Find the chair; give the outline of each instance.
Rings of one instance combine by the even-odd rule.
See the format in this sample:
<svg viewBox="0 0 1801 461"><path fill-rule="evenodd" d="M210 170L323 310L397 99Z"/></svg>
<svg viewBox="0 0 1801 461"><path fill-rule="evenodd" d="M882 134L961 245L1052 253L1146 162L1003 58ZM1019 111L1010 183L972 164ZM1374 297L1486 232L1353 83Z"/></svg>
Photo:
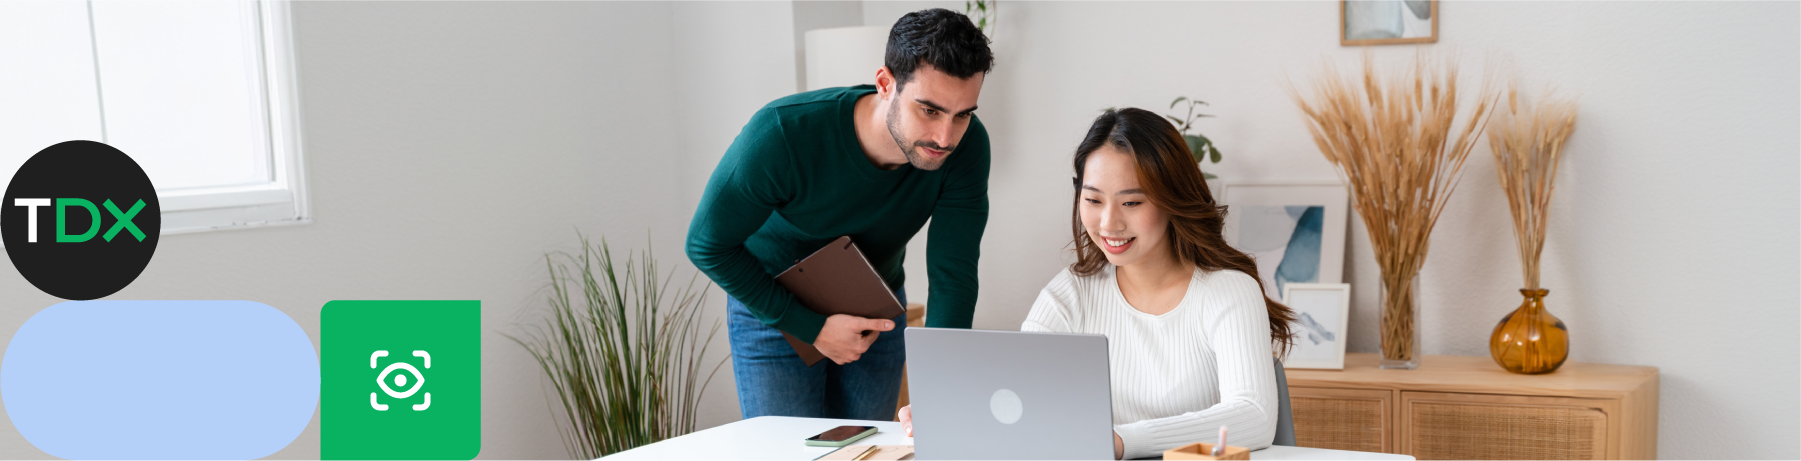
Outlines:
<svg viewBox="0 0 1801 461"><path fill-rule="evenodd" d="M1278 392L1278 418L1275 438L1271 444L1285 446L1296 446L1293 419L1288 387L1286 379L1284 366L1279 358L1275 358L1274 370L1275 370L1276 385Z"/></svg>

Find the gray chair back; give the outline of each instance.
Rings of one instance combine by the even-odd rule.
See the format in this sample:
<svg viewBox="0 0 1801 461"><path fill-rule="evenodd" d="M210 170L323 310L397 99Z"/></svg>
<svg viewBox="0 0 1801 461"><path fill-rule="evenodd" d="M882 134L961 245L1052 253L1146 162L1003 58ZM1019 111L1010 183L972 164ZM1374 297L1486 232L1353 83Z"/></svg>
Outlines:
<svg viewBox="0 0 1801 461"><path fill-rule="evenodd" d="M1278 395L1278 418L1275 437L1272 445L1291 446L1296 446L1293 420L1288 387L1283 364L1279 358L1275 358L1274 368Z"/></svg>
<svg viewBox="0 0 1801 461"><path fill-rule="evenodd" d="M1279 358L1274 358L1274 367L1278 397L1278 418L1275 436L1272 445L1291 446L1297 446L1295 440L1292 413L1284 366ZM1164 458L1160 455L1138 459L1152 460L1160 460Z"/></svg>

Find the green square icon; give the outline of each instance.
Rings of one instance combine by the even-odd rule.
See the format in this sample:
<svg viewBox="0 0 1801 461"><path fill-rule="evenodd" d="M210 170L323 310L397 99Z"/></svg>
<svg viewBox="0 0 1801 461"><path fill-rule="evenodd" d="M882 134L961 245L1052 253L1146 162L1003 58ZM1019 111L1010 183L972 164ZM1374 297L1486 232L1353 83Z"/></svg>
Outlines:
<svg viewBox="0 0 1801 461"><path fill-rule="evenodd" d="M481 438L480 301L337 301L328 302L321 311L320 403L321 407L321 459L436 459L467 460L478 456Z"/></svg>

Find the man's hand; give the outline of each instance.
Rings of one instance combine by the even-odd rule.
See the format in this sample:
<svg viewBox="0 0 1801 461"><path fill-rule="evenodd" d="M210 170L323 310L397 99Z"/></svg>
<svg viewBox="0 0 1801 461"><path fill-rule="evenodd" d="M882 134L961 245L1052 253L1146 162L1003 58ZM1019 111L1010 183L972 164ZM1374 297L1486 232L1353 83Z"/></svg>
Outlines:
<svg viewBox="0 0 1801 461"><path fill-rule="evenodd" d="M879 336L880 332L891 331L894 327L893 320L879 320L844 314L836 314L829 317L817 336L813 345L825 356L840 365L856 361ZM874 331L870 334L864 335L864 331Z"/></svg>

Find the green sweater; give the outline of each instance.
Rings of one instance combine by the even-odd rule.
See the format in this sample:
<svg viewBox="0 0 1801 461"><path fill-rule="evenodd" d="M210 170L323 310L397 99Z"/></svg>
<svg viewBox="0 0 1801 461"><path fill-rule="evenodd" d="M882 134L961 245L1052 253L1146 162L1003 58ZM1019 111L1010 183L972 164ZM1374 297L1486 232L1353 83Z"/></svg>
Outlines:
<svg viewBox="0 0 1801 461"><path fill-rule="evenodd" d="M977 269L979 246L988 215L987 184L990 165L989 138L979 119L973 119L957 148L937 171L918 170L910 165L883 171L869 162L856 137L852 112L858 98L876 91L870 85L805 92L775 100L754 114L724 155L710 178L689 229L685 250L693 263L732 297L743 303L762 322L812 344L826 319L798 303L797 298L772 278L839 236L850 236L891 289L903 286L906 244L930 220L927 275L930 282L928 327L970 328L978 290Z"/></svg>

